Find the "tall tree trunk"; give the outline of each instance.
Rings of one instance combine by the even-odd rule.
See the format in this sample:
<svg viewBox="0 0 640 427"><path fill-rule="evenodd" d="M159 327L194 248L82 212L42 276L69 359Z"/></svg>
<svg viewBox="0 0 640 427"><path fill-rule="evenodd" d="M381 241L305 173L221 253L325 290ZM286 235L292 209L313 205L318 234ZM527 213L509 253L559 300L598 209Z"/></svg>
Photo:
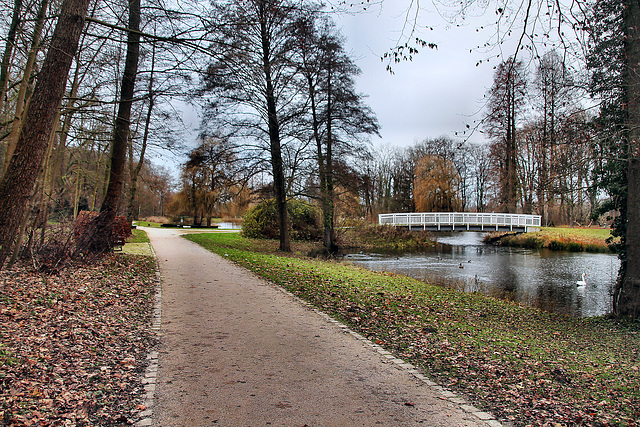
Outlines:
<svg viewBox="0 0 640 427"><path fill-rule="evenodd" d="M129 17L127 46L127 50L120 94L120 102L114 128L114 134L111 152L111 158L109 178L109 182L99 216L94 220L92 229L96 232L91 236L88 249L95 252L103 252L112 250L111 235L114 219L119 210L123 189L127 149L129 141L131 112L138 66L139 55L141 7L140 0L130 0L129 5Z"/></svg>
<svg viewBox="0 0 640 427"><path fill-rule="evenodd" d="M49 137L48 146L36 185L36 189L32 194L29 206L25 212L23 222L19 228L12 254L7 264L9 268L14 264L18 257L27 227L29 218L32 212L36 212L34 216L27 250L29 250L32 242L32 237L35 229L41 221L42 216L48 205L49 198L45 197L47 190L47 178L49 174L52 153L56 135L56 131L59 125L60 119L60 108L58 108L54 120L54 127Z"/></svg>
<svg viewBox="0 0 640 427"><path fill-rule="evenodd" d="M506 209L508 213L515 213L517 197L516 188L516 157L517 153L516 144L516 98L515 77L511 77L507 83L508 87L508 115L507 120L508 120L506 156L506 171L507 175L506 192Z"/></svg>
<svg viewBox="0 0 640 427"><path fill-rule="evenodd" d="M75 221L78 217L80 193L81 181L82 177L81 173L83 168L78 164L76 172L76 182L74 194L73 213L73 220Z"/></svg>
<svg viewBox="0 0 640 427"><path fill-rule="evenodd" d="M137 220L137 213L134 212L134 205L137 189L137 183L138 177L144 163L150 127L150 123L155 99L153 91L154 79L155 57L156 51L154 42L152 50L151 68L150 73L148 89L149 104L146 116L144 132L140 152L140 156L137 166L131 170L131 181L128 207L127 212L127 217L130 222L135 217Z"/></svg>
<svg viewBox="0 0 640 427"><path fill-rule="evenodd" d="M291 252L290 236L288 223L287 200L281 146L279 123L277 115L276 98L272 80L270 51L271 47L270 42L266 19L267 12L267 8L271 7L266 1L261 1L259 7L261 20L260 25L260 31L262 46L264 76L266 81L266 97L268 120L268 128L275 197L278 216L280 244L280 251Z"/></svg>
<svg viewBox="0 0 640 427"><path fill-rule="evenodd" d="M637 0L625 0L623 26L626 33L625 42L625 49L626 71L624 75L626 95L628 101L627 116L627 125L629 149L629 155L627 175L628 188L626 213L627 219L625 240L626 244L626 258L623 262L622 276L614 293L614 310L617 315L622 317L627 316L634 318L640 317L640 5Z"/></svg>
<svg viewBox="0 0 640 427"><path fill-rule="evenodd" d="M14 0L14 5L12 19L7 35L7 39L0 67L0 111L3 109L5 96L6 96L7 84L9 79L11 60L13 53L17 31L21 21L20 16L22 9L22 0Z"/></svg>
<svg viewBox="0 0 640 427"><path fill-rule="evenodd" d="M325 156L319 130L319 122L316 101L316 94L311 75L307 79L309 87L310 100L311 104L313 134L316 144L316 152L318 168L320 199L323 214L324 236L324 246L329 251L333 250L334 244L331 223L328 219L330 216L327 200L328 196L327 173L327 164L330 151L328 150Z"/></svg>
<svg viewBox="0 0 640 427"><path fill-rule="evenodd" d="M547 225L547 213L546 209L547 201L548 169L547 157L548 137L548 89L545 84L542 89L543 91L543 106L542 129L543 133L539 148L540 152L539 158L540 164L539 176L537 190L536 190L539 207L538 212L541 216L541 224Z"/></svg>
<svg viewBox="0 0 640 427"><path fill-rule="evenodd" d="M68 73L77 51L79 41L84 25L89 0L64 0L50 46L43 64L36 86L15 153L4 176L0 182L0 269L4 264L13 243L30 197L48 147L49 138L54 126L57 111L64 93Z"/></svg>
<svg viewBox="0 0 640 427"><path fill-rule="evenodd" d="M105 144L104 148L98 141L98 160L96 166L94 177L93 181L94 181L93 193L91 199L91 203L89 207L89 211L95 211L98 201L99 190L108 175L108 165L103 164L103 158L105 157L106 152L108 148L108 144ZM104 177L105 179L100 178ZM101 193L104 194L104 191ZM103 172L103 168L105 169Z"/></svg>
<svg viewBox="0 0 640 427"><path fill-rule="evenodd" d="M332 120L333 112L332 73L331 64L329 67L327 77L327 118L326 131L327 129L326 145L325 168L326 179L325 177L325 188L322 189L322 202L324 233L324 245L327 250L331 252L336 252L334 221L334 174L332 158L333 138Z"/></svg>
<svg viewBox="0 0 640 427"><path fill-rule="evenodd" d="M49 2L48 0L42 0L35 24L33 37L22 79L19 89L11 131L8 137L3 170L6 172L9 163L16 149L27 111L29 100L27 94L31 80L31 75L33 71L39 48Z"/></svg>

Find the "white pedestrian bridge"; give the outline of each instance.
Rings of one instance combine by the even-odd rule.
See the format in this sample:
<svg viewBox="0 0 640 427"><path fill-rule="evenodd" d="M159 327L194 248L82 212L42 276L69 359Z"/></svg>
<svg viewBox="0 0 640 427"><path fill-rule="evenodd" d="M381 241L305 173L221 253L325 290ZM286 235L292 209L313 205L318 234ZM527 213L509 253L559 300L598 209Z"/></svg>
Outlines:
<svg viewBox="0 0 640 427"><path fill-rule="evenodd" d="M492 213L433 212L429 213L395 213L379 214L379 224L400 227L405 227L411 230L446 231L519 231L524 232L539 231L541 226L541 216L537 215L498 213Z"/></svg>

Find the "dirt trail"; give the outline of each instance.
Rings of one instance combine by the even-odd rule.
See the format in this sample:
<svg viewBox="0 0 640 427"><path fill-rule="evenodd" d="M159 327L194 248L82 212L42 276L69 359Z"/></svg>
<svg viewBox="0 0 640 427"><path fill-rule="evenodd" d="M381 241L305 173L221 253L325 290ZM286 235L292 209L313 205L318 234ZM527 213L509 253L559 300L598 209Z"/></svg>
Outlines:
<svg viewBox="0 0 640 427"><path fill-rule="evenodd" d="M495 421L484 422L462 405L454 403L440 390L421 381L363 341L356 338L343 327L320 315L288 294L228 261L180 237L177 230L146 229L159 259L162 278L162 329L153 420L155 426L399 426L420 424L431 426L477 426L498 425Z"/></svg>

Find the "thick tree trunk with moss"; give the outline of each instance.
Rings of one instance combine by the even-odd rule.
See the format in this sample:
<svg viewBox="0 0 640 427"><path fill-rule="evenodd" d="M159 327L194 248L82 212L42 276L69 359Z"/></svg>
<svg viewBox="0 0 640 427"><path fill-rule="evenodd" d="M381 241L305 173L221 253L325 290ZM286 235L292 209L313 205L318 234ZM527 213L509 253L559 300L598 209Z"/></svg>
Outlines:
<svg viewBox="0 0 640 427"><path fill-rule="evenodd" d="M32 195L34 185L48 147L49 139L55 123L58 109L65 90L68 73L76 53L84 25L89 0L65 0L62 4L57 24L35 88L15 153L0 184L0 269L10 251L26 208Z"/></svg>
<svg viewBox="0 0 640 427"><path fill-rule="evenodd" d="M625 88L628 102L627 111L627 129L629 142L629 155L627 175L628 188L626 213L627 219L625 240L626 244L626 256L624 272L614 296L614 310L618 316L636 318L640 317L640 5L637 0L625 0L623 23L625 33L625 51L626 71L624 77Z"/></svg>

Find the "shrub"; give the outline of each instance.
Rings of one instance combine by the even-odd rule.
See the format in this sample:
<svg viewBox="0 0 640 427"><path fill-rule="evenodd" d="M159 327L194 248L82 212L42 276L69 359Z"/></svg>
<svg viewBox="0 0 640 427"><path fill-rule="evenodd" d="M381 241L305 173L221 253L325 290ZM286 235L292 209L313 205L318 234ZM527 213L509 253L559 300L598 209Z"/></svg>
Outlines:
<svg viewBox="0 0 640 427"><path fill-rule="evenodd" d="M565 244L563 242L556 240L550 241L547 247L552 250L566 250Z"/></svg>
<svg viewBox="0 0 640 427"><path fill-rule="evenodd" d="M568 242L566 245L567 250L573 252L580 252L584 250L584 246L581 244L577 242Z"/></svg>
<svg viewBox="0 0 640 427"><path fill-rule="evenodd" d="M264 201L252 208L248 210L244 217L242 235L251 238L266 238L275 239L279 237L278 217L275 199L270 199ZM297 240L318 240L321 236L321 230L318 224L318 213L317 208L306 202L295 199L290 199L287 203L287 209L289 216L289 222L291 238Z"/></svg>
<svg viewBox="0 0 640 427"><path fill-rule="evenodd" d="M92 221L99 216L99 212L81 211L76 220L74 226L74 234L77 242L82 242L87 234L92 233L91 226ZM123 245L127 237L131 236L131 229L130 224L124 216L116 216L113 223L111 235L111 245Z"/></svg>

